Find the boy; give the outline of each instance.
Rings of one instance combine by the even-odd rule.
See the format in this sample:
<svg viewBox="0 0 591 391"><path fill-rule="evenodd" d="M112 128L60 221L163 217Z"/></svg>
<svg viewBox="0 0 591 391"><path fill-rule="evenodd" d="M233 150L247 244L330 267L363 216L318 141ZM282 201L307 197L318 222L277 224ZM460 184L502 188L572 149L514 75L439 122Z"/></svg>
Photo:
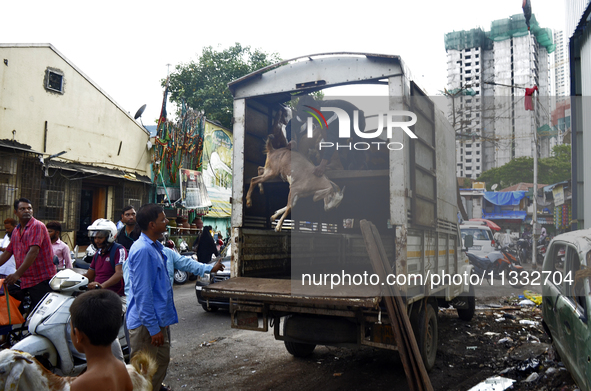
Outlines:
<svg viewBox="0 0 591 391"><path fill-rule="evenodd" d="M102 289L88 291L76 298L70 307L71 319L71 337L75 348L86 355L87 363L87 371L74 380L71 385L71 391L89 391L98 390L127 391L133 390L133 385L124 363L114 357L111 351L111 344L116 338L121 325L122 313L121 301L118 295L110 290Z"/></svg>

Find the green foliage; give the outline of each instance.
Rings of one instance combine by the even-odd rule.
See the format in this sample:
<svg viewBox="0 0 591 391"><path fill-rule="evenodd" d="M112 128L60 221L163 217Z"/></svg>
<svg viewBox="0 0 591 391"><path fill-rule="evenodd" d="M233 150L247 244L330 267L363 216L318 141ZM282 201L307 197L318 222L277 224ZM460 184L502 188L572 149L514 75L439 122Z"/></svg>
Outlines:
<svg viewBox="0 0 591 391"><path fill-rule="evenodd" d="M499 184L499 190L522 182L529 183L533 183L533 158L521 157L513 160L501 167L491 169L482 173L477 180L486 183L488 190L495 183ZM554 146L553 151L554 156L538 160L538 183L543 184L552 184L571 179L571 146L567 144Z"/></svg>
<svg viewBox="0 0 591 391"><path fill-rule="evenodd" d="M233 105L233 98L228 88L228 83L257 70L280 61L278 54L268 54L256 49L236 43L235 45L221 51L216 51L211 46L203 48L201 56L195 61L185 64L176 65L174 72L170 76L170 100L180 107L183 99L188 107L198 111L202 111L209 120L218 121L225 127L232 129Z"/></svg>

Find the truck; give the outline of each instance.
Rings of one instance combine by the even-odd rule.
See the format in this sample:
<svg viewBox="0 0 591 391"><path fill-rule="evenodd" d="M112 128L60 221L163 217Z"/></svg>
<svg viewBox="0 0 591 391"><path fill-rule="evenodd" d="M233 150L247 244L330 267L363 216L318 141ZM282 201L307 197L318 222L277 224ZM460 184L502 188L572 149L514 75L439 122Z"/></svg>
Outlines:
<svg viewBox="0 0 591 391"><path fill-rule="evenodd" d="M439 308L454 306L462 320L471 321L475 308L474 289L468 277L472 268L462 251L462 242L459 230L454 130L433 100L413 80L400 56L341 52L317 54L286 60L254 72L230 83L229 88L234 98L231 246L232 257L230 278L199 288L204 299L230 299L231 328L267 332L271 326L275 338L283 341L288 352L297 357L309 356L317 345L370 347L397 350L390 320L384 306L384 281L371 280L372 270L359 222L364 219L375 224L393 273L390 283L398 283L396 292L402 296L425 367L429 370L434 366L437 347L437 316ZM326 171L325 175L345 191L341 206L327 212L310 198L299 199L279 232L275 232L276 222L268 218L286 205L289 189L289 177L264 183L264 192L253 191L252 206L245 206L245 197L251 180L265 163L265 144L279 110L284 110L295 97L329 88L353 84L382 85L386 109L382 124L387 124L387 115L416 119L411 129L394 129L371 141L364 138L357 145L349 143L349 148L376 152L374 147L383 146L382 150L368 157L380 161L363 169L346 169ZM325 119L333 113L325 111Z"/></svg>

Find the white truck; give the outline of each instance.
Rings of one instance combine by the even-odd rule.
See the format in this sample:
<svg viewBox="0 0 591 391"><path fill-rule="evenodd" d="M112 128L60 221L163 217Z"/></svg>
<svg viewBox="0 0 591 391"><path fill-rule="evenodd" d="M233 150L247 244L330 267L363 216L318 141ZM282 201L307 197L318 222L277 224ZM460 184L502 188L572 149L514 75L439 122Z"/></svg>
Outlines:
<svg viewBox="0 0 591 391"><path fill-rule="evenodd" d="M318 271L343 270L343 274L373 272L358 223L363 218L376 224L395 275L391 278L415 276L414 282L398 286L405 303L423 361L428 370L434 366L437 347L437 315L439 307L453 305L461 318L470 321L475 311L474 291L467 278L472 269L461 249L462 242L457 223L458 199L455 171L455 137L453 129L429 97L410 79L407 69L399 56L356 53L327 53L287 60L252 73L229 84L234 99L232 225L231 239L232 249L231 278L201 288L205 299L229 299L233 328L266 331L271 324L276 339L284 341L288 352L298 357L311 354L316 345L349 346L367 346L396 350L392 329L382 300L384 283L347 284L344 277L337 285L334 275ZM320 204L308 199L299 200L279 233L273 229L276 223L268 219L275 211L285 206L290 184L280 179L264 184L264 194L254 191L252 207L245 207L245 196L251 180L265 162L264 146L278 110L295 95L337 86L362 83L383 85L388 110L411 112L416 116L416 124L410 128L417 137L412 140L407 132L394 130L390 139L379 139L399 147L386 150L382 168L326 171L327 177L341 188L347 188L339 208L325 212ZM326 283L322 286L310 282L316 274ZM456 275L462 275L464 279L451 279Z"/></svg>

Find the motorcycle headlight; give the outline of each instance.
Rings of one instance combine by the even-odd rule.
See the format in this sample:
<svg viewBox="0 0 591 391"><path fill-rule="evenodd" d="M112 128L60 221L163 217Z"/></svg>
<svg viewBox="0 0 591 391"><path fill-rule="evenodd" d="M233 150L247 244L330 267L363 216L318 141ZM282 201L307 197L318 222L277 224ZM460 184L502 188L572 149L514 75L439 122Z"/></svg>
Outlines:
<svg viewBox="0 0 591 391"><path fill-rule="evenodd" d="M211 280L211 275L208 273L206 273L202 276L204 277L198 276L197 277L196 284L201 286L205 286L210 284Z"/></svg>

